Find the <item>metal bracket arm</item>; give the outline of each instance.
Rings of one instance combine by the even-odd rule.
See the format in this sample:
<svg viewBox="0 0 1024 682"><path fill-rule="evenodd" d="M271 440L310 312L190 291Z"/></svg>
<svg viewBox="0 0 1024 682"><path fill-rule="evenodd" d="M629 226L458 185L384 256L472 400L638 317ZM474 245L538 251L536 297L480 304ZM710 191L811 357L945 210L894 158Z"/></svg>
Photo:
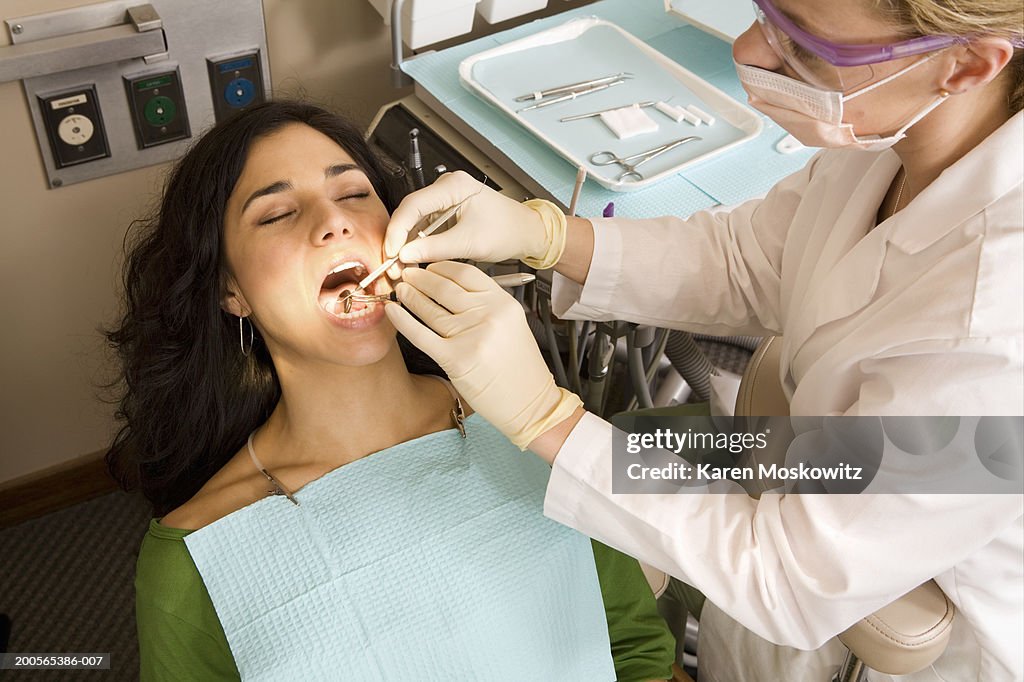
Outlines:
<svg viewBox="0 0 1024 682"><path fill-rule="evenodd" d="M131 8L126 12L124 24L42 39L9 46L0 47L0 82L18 80L163 53L167 50L161 19L151 4Z"/></svg>
<svg viewBox="0 0 1024 682"><path fill-rule="evenodd" d="M392 86L396 88L406 87L412 84L412 79L402 71L403 53L403 43L402 12L405 0L392 0L391 11L391 34L392 60L391 64Z"/></svg>

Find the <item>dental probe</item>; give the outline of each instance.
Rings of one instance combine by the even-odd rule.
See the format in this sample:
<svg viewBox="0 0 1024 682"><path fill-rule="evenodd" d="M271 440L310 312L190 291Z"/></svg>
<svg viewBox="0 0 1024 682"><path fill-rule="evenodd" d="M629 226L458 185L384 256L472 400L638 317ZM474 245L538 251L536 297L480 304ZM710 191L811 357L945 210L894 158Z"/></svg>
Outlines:
<svg viewBox="0 0 1024 682"><path fill-rule="evenodd" d="M625 78L607 83L595 86L582 90L573 91L567 94L547 100L519 109L514 113L520 113L543 108L564 102L574 100L579 97L599 92L618 85L625 83Z"/></svg>
<svg viewBox="0 0 1024 682"><path fill-rule="evenodd" d="M346 314L351 311L353 296L362 291L371 283L382 275L400 259L397 253L394 257L387 259L359 282L356 288L341 297L345 300L344 306ZM425 238L438 229L454 215L463 205L482 191L486 182L486 177L478 190L444 211L438 218L431 222L428 226L417 232L417 239Z"/></svg>
<svg viewBox="0 0 1024 682"><path fill-rule="evenodd" d="M529 273L513 273L509 274L493 276L490 278L499 286L506 289L511 289L528 284L536 280L536 275ZM351 311L351 303L356 302L368 303L389 301L398 303L396 292L393 291L388 294L373 295L357 294L352 294L342 299L341 297L336 301L335 306L344 300L347 313Z"/></svg>
<svg viewBox="0 0 1024 682"><path fill-rule="evenodd" d="M622 105L598 111L560 118L558 122L568 122L585 119L585 118L596 117L603 113L606 113L620 109L635 106L641 108L645 108L655 106L657 102L651 101L643 101L630 105Z"/></svg>
<svg viewBox="0 0 1024 682"><path fill-rule="evenodd" d="M556 87L545 90L532 92L515 98L515 102L539 101L545 98L553 95L566 93L621 79L632 78L632 74L627 72L622 72L607 76Z"/></svg>

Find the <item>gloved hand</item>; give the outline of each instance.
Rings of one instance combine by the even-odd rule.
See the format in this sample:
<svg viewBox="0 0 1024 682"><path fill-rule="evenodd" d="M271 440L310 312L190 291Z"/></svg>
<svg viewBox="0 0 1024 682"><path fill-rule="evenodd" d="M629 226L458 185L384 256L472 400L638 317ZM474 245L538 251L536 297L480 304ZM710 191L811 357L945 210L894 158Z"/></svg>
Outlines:
<svg viewBox="0 0 1024 682"><path fill-rule="evenodd" d="M541 355L526 321L522 305L473 265L444 261L432 264L425 269L409 268L403 271L403 281L396 286L397 297L410 311L392 303L386 305L385 312L392 323L407 339L430 356L443 368L458 391L473 408L523 450L539 435L568 418L582 403L579 397L557 386ZM408 311L419 317L427 326L419 323Z"/></svg>
<svg viewBox="0 0 1024 682"><path fill-rule="evenodd" d="M565 246L565 215L550 202L535 200L520 204L485 186L464 172L459 171L444 175L433 184L407 196L393 213L385 237L384 245L385 257L390 258L400 252L400 261L406 263L434 262L451 259L468 259L492 263L512 259L524 259L533 267L553 267ZM415 234L414 229L423 218L446 209L475 194L458 212L456 224L447 230L404 245ZM394 268L387 273L396 280L400 269Z"/></svg>

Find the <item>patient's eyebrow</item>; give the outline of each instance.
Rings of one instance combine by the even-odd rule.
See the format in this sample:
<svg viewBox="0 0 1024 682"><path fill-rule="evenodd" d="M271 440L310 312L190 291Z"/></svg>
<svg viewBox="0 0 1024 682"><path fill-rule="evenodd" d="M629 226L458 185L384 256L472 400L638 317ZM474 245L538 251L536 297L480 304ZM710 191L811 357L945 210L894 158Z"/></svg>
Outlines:
<svg viewBox="0 0 1024 682"><path fill-rule="evenodd" d="M325 178L330 178L338 176L350 171L360 171L362 170L358 165L350 163L343 163L341 164L335 164L325 168Z"/></svg>
<svg viewBox="0 0 1024 682"><path fill-rule="evenodd" d="M249 205L258 198L268 195L293 189L293 185L287 181L278 181L253 192L246 200L241 210L241 214L244 214Z"/></svg>

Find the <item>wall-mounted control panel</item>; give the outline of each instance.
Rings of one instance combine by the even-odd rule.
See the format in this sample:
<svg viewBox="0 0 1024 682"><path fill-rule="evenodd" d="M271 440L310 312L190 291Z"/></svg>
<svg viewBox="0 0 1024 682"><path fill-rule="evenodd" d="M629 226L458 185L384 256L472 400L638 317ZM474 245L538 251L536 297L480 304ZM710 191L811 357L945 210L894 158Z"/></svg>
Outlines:
<svg viewBox="0 0 1024 682"><path fill-rule="evenodd" d="M95 87L90 85L38 99L52 153L55 166L61 168L109 157L110 153Z"/></svg>
<svg viewBox="0 0 1024 682"><path fill-rule="evenodd" d="M6 29L11 46L0 45L0 82L20 80L25 91L49 187L54 188L175 160L183 154L194 139L213 124L270 97L270 76L262 0L233 0L227 3L201 0L80 0L78 7L18 17L0 16L0 30Z"/></svg>
<svg viewBox="0 0 1024 682"><path fill-rule="evenodd" d="M156 73L124 79L127 97L132 113L132 117L139 149L151 147L190 137L190 130L186 104L182 89L178 69Z"/></svg>
<svg viewBox="0 0 1024 682"><path fill-rule="evenodd" d="M265 100L259 49L244 53L213 58L207 60L208 71L216 119L221 121L242 110Z"/></svg>

